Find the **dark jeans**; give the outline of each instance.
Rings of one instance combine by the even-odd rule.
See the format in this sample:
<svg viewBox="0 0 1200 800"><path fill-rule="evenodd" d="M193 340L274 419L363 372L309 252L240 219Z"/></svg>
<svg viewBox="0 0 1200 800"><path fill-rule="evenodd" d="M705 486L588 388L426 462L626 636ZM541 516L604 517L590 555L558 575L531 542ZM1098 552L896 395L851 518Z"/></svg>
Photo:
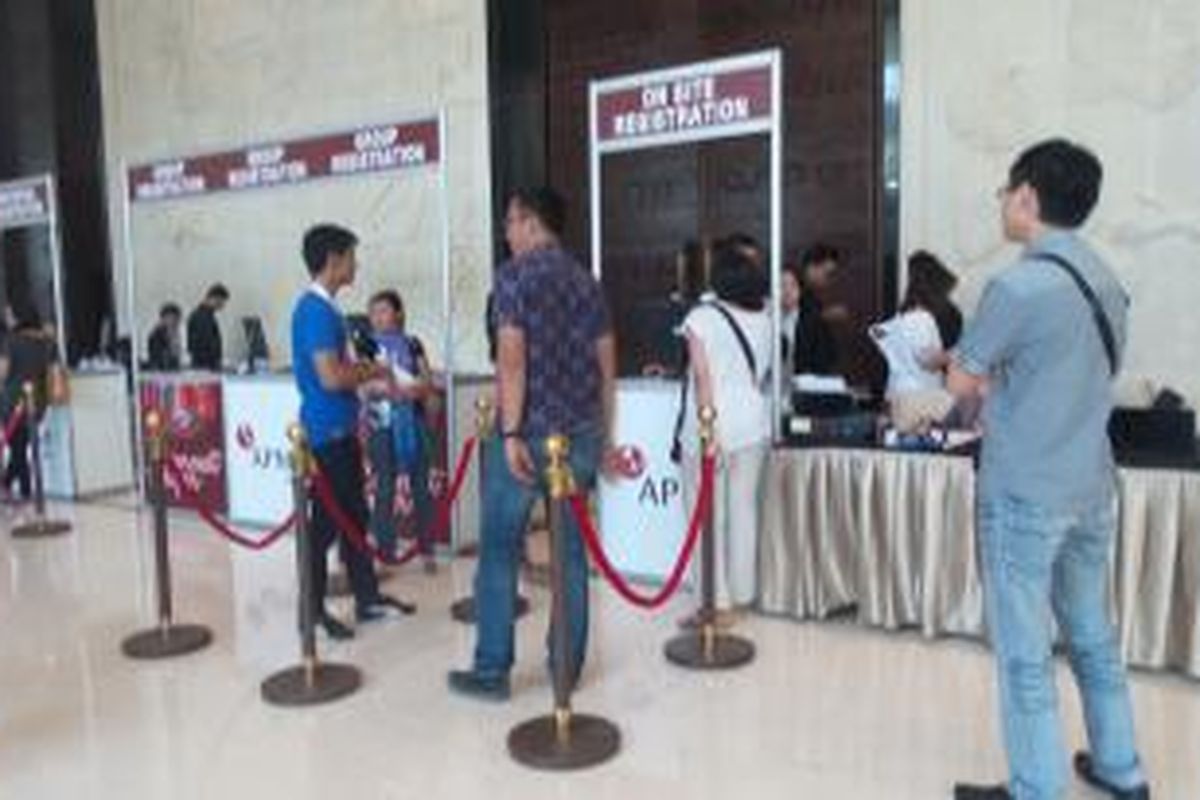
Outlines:
<svg viewBox="0 0 1200 800"><path fill-rule="evenodd" d="M507 675L514 661L514 626L517 583L525 533L533 503L546 492L543 476L547 463L544 450L545 440L539 438L528 441L540 480L537 486L525 485L512 475L505 459L503 438L493 436L484 447L483 526L474 591L477 613L477 641L474 663L477 672L490 676ZM564 517L563 540L560 555L567 601L567 612L572 662L570 668L576 675L582 669L586 653L588 630L588 570L583 541L572 516L568 510ZM569 461L578 489L585 491L594 487L601 454L600 436L591 432L572 438Z"/></svg>
<svg viewBox="0 0 1200 800"><path fill-rule="evenodd" d="M14 481L19 484L21 497L28 500L32 495L30 457L29 450L31 445L28 425L23 422L17 428L8 444L8 454L9 460L4 475L4 485L6 489L10 489Z"/></svg>
<svg viewBox="0 0 1200 800"><path fill-rule="evenodd" d="M398 464L393 432L389 427L371 432L368 446L370 459L376 482L376 494L371 516L371 532L379 548L390 554L396 554L397 532L394 510L396 477L404 468ZM415 520L415 532L422 554L432 553L431 529L432 503L429 487L428 453L422 452L408 473Z"/></svg>
<svg viewBox="0 0 1200 800"><path fill-rule="evenodd" d="M312 599L316 615L323 613L327 582L326 552L337 539L340 556L347 569L350 585L358 608L363 610L378 600L378 587L371 558L358 550L343 536L339 536L337 527L318 500L313 498L310 504L310 512L312 541L310 567L313 592ZM349 437L314 447L313 452L323 474L328 478L334 495L342 509L361 529L366 530L368 512L365 497L360 445L355 437Z"/></svg>

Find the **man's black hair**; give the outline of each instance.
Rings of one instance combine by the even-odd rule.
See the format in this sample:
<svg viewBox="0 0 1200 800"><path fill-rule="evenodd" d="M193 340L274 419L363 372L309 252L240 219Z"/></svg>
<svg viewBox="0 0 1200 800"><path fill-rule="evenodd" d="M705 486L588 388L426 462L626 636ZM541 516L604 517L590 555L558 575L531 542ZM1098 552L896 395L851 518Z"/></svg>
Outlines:
<svg viewBox="0 0 1200 800"><path fill-rule="evenodd" d="M802 254L800 261L800 266L802 271L808 267L824 263L828 261L840 262L842 258L840 251L831 245L821 242L817 242L807 248Z"/></svg>
<svg viewBox="0 0 1200 800"><path fill-rule="evenodd" d="M224 284L217 283L210 286L206 292L205 299L213 300L228 301L230 297L230 293L228 289Z"/></svg>
<svg viewBox="0 0 1200 800"><path fill-rule="evenodd" d="M761 253L762 247L758 240L750 234L741 231L729 234L720 243L731 247L752 250Z"/></svg>
<svg viewBox="0 0 1200 800"><path fill-rule="evenodd" d="M712 289L720 299L747 310L758 311L764 307L769 288L765 274L741 248L726 241L713 252L711 281Z"/></svg>
<svg viewBox="0 0 1200 800"><path fill-rule="evenodd" d="M546 229L556 237L561 237L565 229L566 217L566 202L563 196L553 188L546 186L539 187L526 187L517 189L510 194L510 201L514 201L524 209L538 218Z"/></svg>
<svg viewBox="0 0 1200 800"><path fill-rule="evenodd" d="M343 255L357 246L358 238L352 231L334 224L325 223L312 226L304 235L302 250L304 260L310 276L315 278L324 270L329 257L333 255Z"/></svg>
<svg viewBox="0 0 1200 800"><path fill-rule="evenodd" d="M370 297L369 305L373 306L377 303L385 303L391 306L394 311L398 314L403 313L403 302L399 293L393 289L386 289L377 292Z"/></svg>
<svg viewBox="0 0 1200 800"><path fill-rule="evenodd" d="M1031 186L1038 196L1041 221L1049 225L1065 228L1077 228L1087 220L1098 201L1103 175L1102 164L1092 151L1064 139L1050 139L1034 145L1020 154L1009 170L1008 189L1014 190L1025 184Z"/></svg>
<svg viewBox="0 0 1200 800"><path fill-rule="evenodd" d="M178 318L182 318L182 310L180 306L172 302L164 303L160 308L159 315L160 319L169 316L174 316Z"/></svg>

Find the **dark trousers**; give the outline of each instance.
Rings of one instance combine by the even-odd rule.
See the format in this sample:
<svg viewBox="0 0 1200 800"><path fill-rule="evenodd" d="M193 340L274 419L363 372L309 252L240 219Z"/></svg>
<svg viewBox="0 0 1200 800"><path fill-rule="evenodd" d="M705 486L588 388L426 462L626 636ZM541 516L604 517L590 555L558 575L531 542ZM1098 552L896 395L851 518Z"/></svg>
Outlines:
<svg viewBox="0 0 1200 800"><path fill-rule="evenodd" d="M340 557L347 569L350 585L358 609L365 609L378 600L378 588L371 558L354 547L345 536L339 535L336 524L315 497L311 502L310 512L312 543L310 564L314 610L318 615L323 613L327 582L327 566L326 553L334 541L338 539ZM328 480L339 505L360 530L366 530L368 516L360 447L357 438L349 437L314 447L313 452L321 471Z"/></svg>
<svg viewBox="0 0 1200 800"><path fill-rule="evenodd" d="M22 423L17 428L8 444L8 464L4 474L4 485L6 489L11 488L14 481L19 484L21 496L27 500L31 497L32 490L31 481L31 470L29 456L30 437L27 424Z"/></svg>

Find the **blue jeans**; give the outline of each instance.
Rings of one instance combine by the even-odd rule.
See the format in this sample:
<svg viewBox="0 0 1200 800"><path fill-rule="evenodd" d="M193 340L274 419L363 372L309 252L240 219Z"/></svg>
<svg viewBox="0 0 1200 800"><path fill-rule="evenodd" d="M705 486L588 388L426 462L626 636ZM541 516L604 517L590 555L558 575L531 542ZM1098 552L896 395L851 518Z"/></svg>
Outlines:
<svg viewBox="0 0 1200 800"><path fill-rule="evenodd" d="M1045 507L1007 496L981 498L979 508L984 587L989 627L996 659L1003 726L1010 771L1010 791L1017 800L1049 800L1060 797L1067 785L1067 758L1061 730L1052 653L1053 619L1068 650L1069 661L1083 704L1090 752L1100 778L1129 789L1145 781L1135 747L1130 695L1113 625L1107 615L1109 557L1116 530L1116 514L1111 501L1064 509Z"/></svg>
<svg viewBox="0 0 1200 800"><path fill-rule="evenodd" d="M397 547L397 529L394 511L396 478L398 473L407 470L415 519L414 531L423 554L432 553L431 529L432 519L432 501L429 489L429 471L427 454L422 451L414 464L407 468L398 462L393 428L383 428L371 431L368 442L368 452L376 484L376 496L370 519L371 533L380 549L389 554L395 554Z"/></svg>
<svg viewBox="0 0 1200 800"><path fill-rule="evenodd" d="M492 677L506 676L514 662L514 627L518 574L529 516L535 500L546 492L544 473L547 463L544 438L528 440L540 480L536 487L519 482L510 471L505 457L503 438L493 437L485 443L483 470L483 526L474 588L477 619L477 641L473 666L478 673ZM588 566L582 538L569 510L564 516L564 527L560 554L565 591L573 674L578 674L584 663L588 632ZM600 437L592 432L572 437L569 462L578 490L587 491L594 487L601 454Z"/></svg>

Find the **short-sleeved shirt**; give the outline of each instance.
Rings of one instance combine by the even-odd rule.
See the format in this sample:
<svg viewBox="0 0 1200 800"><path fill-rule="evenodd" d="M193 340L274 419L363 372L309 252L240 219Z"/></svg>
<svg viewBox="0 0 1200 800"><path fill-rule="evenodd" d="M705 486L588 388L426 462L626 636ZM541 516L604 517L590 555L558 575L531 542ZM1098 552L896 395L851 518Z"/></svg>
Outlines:
<svg viewBox="0 0 1200 800"><path fill-rule="evenodd" d="M528 437L543 437L553 433L572 434L597 428L602 422L601 374L595 342L610 330L610 317L598 282L575 259L559 247L546 247L523 255L500 265L494 291L493 315L496 327L514 327L523 331L526 349L526 392L521 433Z"/></svg>
<svg viewBox="0 0 1200 800"><path fill-rule="evenodd" d="M954 356L965 372L991 379L984 409L985 434L980 472L981 497L1008 495L1054 508L1106 502L1113 491L1114 467L1107 427L1112 405L1112 371L1091 307L1068 273L1059 265L1036 256L1049 252L1069 261L1093 289L1109 320L1120 356L1125 344L1128 297L1109 267L1076 234L1055 230L1031 244L1018 262L991 280Z"/></svg>
<svg viewBox="0 0 1200 800"><path fill-rule="evenodd" d="M355 434L359 409L358 399L354 391L331 391L322 386L315 364L315 356L326 351L340 358L347 350L347 332L342 314L328 294L315 285L305 292L296 303L292 318L292 344L295 378L301 398L301 422L312 446L317 447Z"/></svg>
<svg viewBox="0 0 1200 800"><path fill-rule="evenodd" d="M872 327L870 333L874 342L886 359L888 366L887 392L889 396L915 392L933 391L944 388L942 374L926 369L925 362L930 355L940 353L943 347L940 331L933 315L923 308L912 308Z"/></svg>
<svg viewBox="0 0 1200 800"><path fill-rule="evenodd" d="M771 432L770 402L766 387L772 355L772 327L767 311L751 311L711 298L690 310L682 324L682 330L693 335L701 342L708 365L716 414L715 427L717 443L725 453L769 441ZM694 372L690 370L687 379L693 382L689 388L680 439L682 447L689 453L699 452L699 438L696 403L698 394L694 383ZM751 374L749 361L734 329L712 303L720 303L738 324L754 357L755 372Z"/></svg>

